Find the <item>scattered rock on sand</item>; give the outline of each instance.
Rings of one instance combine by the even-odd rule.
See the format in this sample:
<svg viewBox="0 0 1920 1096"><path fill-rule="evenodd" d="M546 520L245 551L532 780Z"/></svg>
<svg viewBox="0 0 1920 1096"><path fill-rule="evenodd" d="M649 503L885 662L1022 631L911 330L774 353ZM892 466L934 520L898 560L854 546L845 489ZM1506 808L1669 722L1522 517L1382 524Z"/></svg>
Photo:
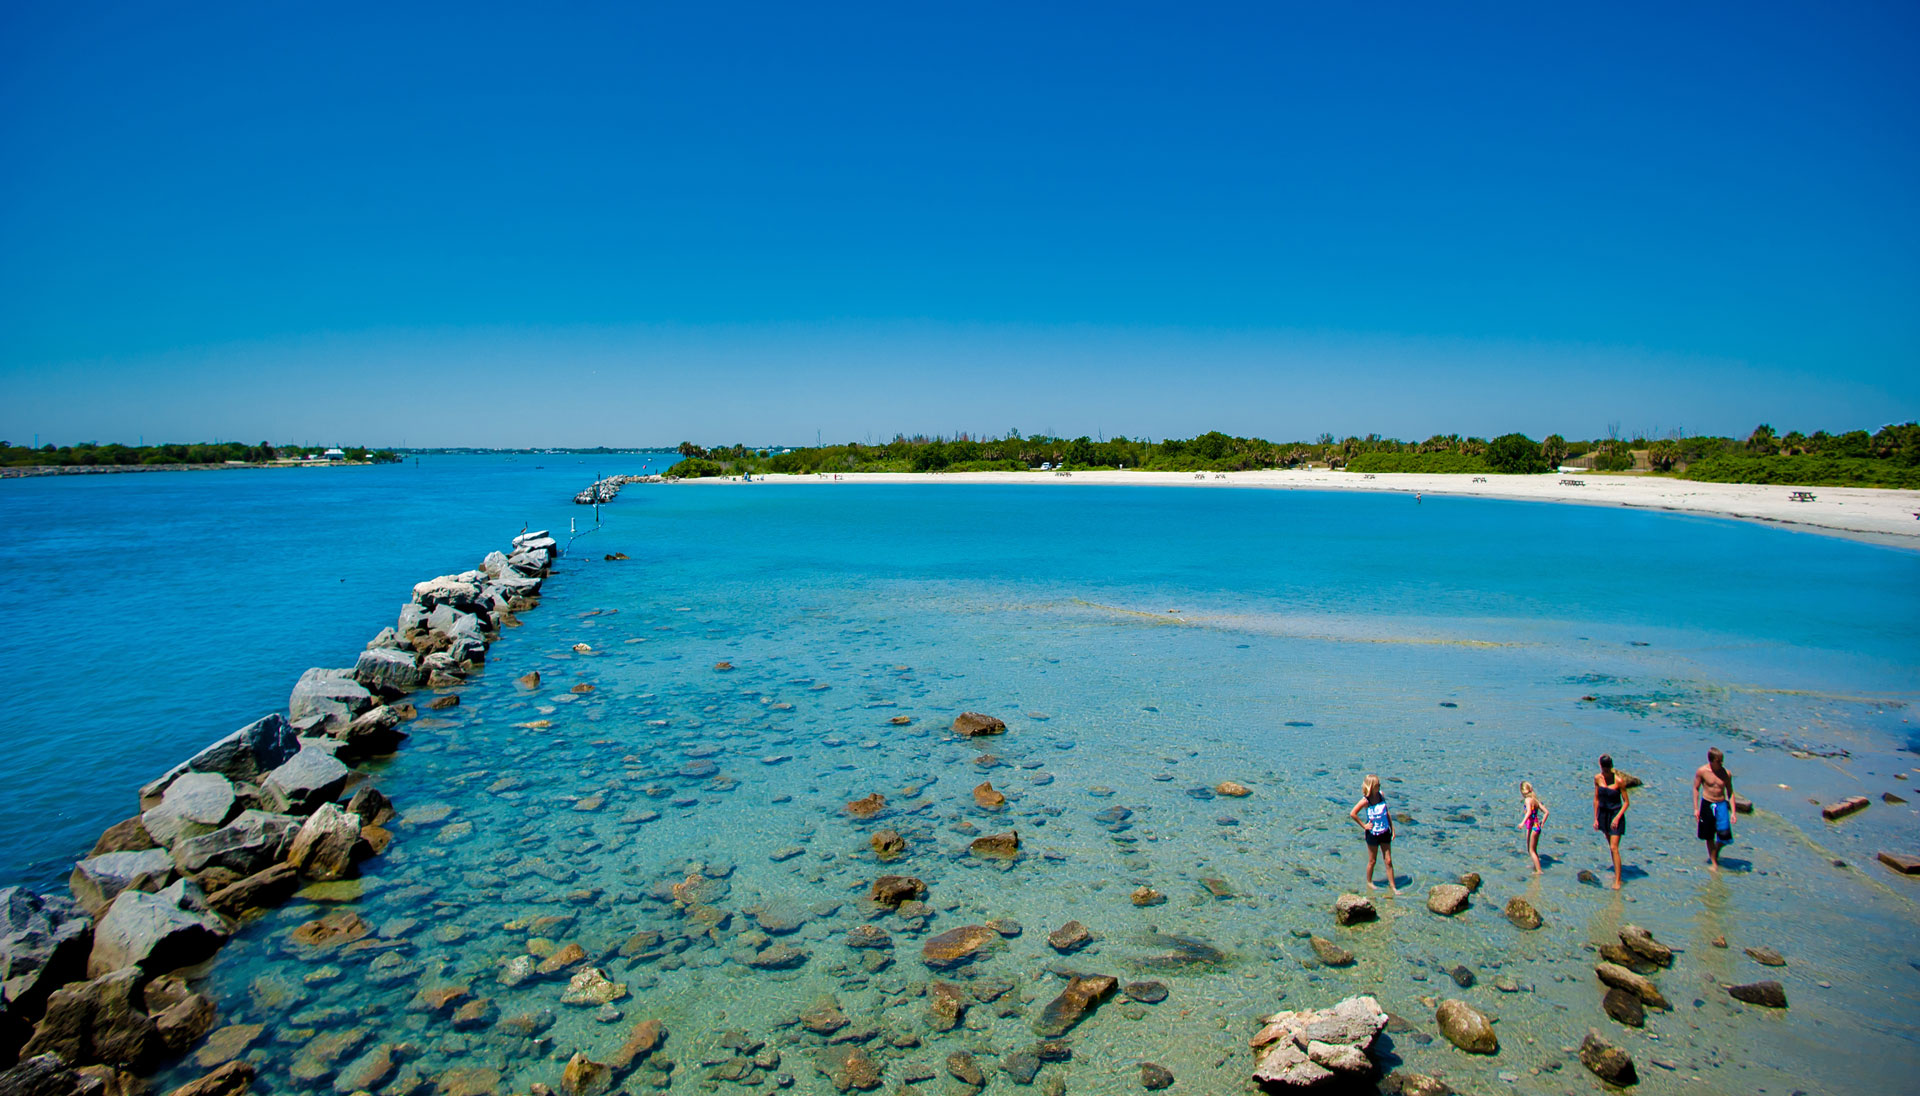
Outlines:
<svg viewBox="0 0 1920 1096"><path fill-rule="evenodd" d="M984 782L973 789L972 796L976 804L981 808L987 810L1003 810L1007 801L1004 794L993 788L990 782Z"/></svg>
<svg viewBox="0 0 1920 1096"><path fill-rule="evenodd" d="M1627 1026L1638 1028L1643 1027L1645 1015L1644 1007L1638 995L1627 989L1619 987L1609 987L1606 991L1602 1003L1603 1010L1613 1019Z"/></svg>
<svg viewBox="0 0 1920 1096"><path fill-rule="evenodd" d="M974 958L1000 937L991 929L981 925L967 925L941 933L927 940L922 949L922 960L929 967L944 970L956 967Z"/></svg>
<svg viewBox="0 0 1920 1096"><path fill-rule="evenodd" d="M1466 888L1470 894L1477 893L1482 884L1482 876L1476 872L1468 872L1459 877L1458 884Z"/></svg>
<svg viewBox="0 0 1920 1096"><path fill-rule="evenodd" d="M1135 889L1131 896L1132 904L1139 907L1148 907L1165 903L1167 899L1164 894L1148 886L1144 885Z"/></svg>
<svg viewBox="0 0 1920 1096"><path fill-rule="evenodd" d="M1426 904L1430 911L1446 916L1454 916L1469 907L1469 889L1459 884L1437 884L1430 889Z"/></svg>
<svg viewBox="0 0 1920 1096"><path fill-rule="evenodd" d="M975 712L964 712L953 720L952 731L963 737L1003 734L1007 729L1005 723L998 718Z"/></svg>
<svg viewBox="0 0 1920 1096"><path fill-rule="evenodd" d="M172 1090L171 1096L244 1096L248 1093L255 1074L254 1066L250 1062L230 1061L198 1079Z"/></svg>
<svg viewBox="0 0 1920 1096"><path fill-rule="evenodd" d="M1914 856L1883 851L1878 854L1877 859L1891 869L1905 875L1920 874L1920 856Z"/></svg>
<svg viewBox="0 0 1920 1096"><path fill-rule="evenodd" d="M1251 790L1246 786L1235 781L1227 780L1216 785L1213 790L1220 796L1237 798L1251 796Z"/></svg>
<svg viewBox="0 0 1920 1096"><path fill-rule="evenodd" d="M1080 950L1092 941L1092 933L1078 920L1070 920L1061 927L1048 935L1047 940L1050 946L1063 954Z"/></svg>
<svg viewBox="0 0 1920 1096"><path fill-rule="evenodd" d="M563 1004L582 1006L598 1006L612 1003L627 996L628 988L625 984L611 982L601 969L590 967L576 974L570 979L568 988L561 998Z"/></svg>
<svg viewBox="0 0 1920 1096"><path fill-rule="evenodd" d="M897 907L903 902L919 898L926 894L925 884L916 877L893 875L883 875L873 883L870 893L871 900L883 906Z"/></svg>
<svg viewBox="0 0 1920 1096"><path fill-rule="evenodd" d="M907 848L907 843L903 836L894 830L889 829L876 832L870 838L870 844L877 857L883 861L895 859L904 854Z"/></svg>
<svg viewBox="0 0 1920 1096"><path fill-rule="evenodd" d="M1487 1017L1472 1006L1458 999L1443 1000L1436 1011L1436 1022L1443 1035L1458 1048L1469 1053L1494 1055L1499 1050L1498 1040Z"/></svg>
<svg viewBox="0 0 1920 1096"><path fill-rule="evenodd" d="M1010 859L1018 855L1020 845L1018 831L1010 831L1006 833L985 835L975 839L969 844L969 852L973 855L991 859Z"/></svg>
<svg viewBox="0 0 1920 1096"><path fill-rule="evenodd" d="M1579 1055L1581 1063L1591 1072L1610 1084L1623 1087L1635 1084L1638 1079L1633 1061L1625 1051L1608 1041L1598 1030L1590 1028L1580 1048Z"/></svg>
<svg viewBox="0 0 1920 1096"><path fill-rule="evenodd" d="M1603 962L1595 966L1595 973L1603 983L1635 994L1644 1003L1663 1010L1671 1009L1671 1005L1656 986L1647 978L1617 964Z"/></svg>
<svg viewBox="0 0 1920 1096"><path fill-rule="evenodd" d="M1622 928L1618 934L1623 946L1646 961L1661 967L1672 967L1674 954L1672 949L1654 939L1650 932L1640 926L1629 924Z"/></svg>
<svg viewBox="0 0 1920 1096"><path fill-rule="evenodd" d="M1377 911L1372 902L1366 897L1354 894L1344 894L1337 899L1334 906L1334 917L1336 924L1346 926L1376 920L1378 916Z"/></svg>
<svg viewBox="0 0 1920 1096"><path fill-rule="evenodd" d="M1783 1009L1789 1007L1783 985L1779 981L1765 980L1751 983L1728 986L1727 991L1734 999L1747 1003L1769 1008Z"/></svg>
<svg viewBox="0 0 1920 1096"><path fill-rule="evenodd" d="M1834 821L1864 809L1870 805L1870 801L1864 796L1852 796L1835 803L1822 807L1821 812L1825 820Z"/></svg>
<svg viewBox="0 0 1920 1096"><path fill-rule="evenodd" d="M1762 965L1773 967L1782 967L1786 965L1786 959L1776 950L1769 947L1763 946L1759 947L1751 947L1744 949L1746 954L1756 962Z"/></svg>
<svg viewBox="0 0 1920 1096"><path fill-rule="evenodd" d="M1507 919L1517 927L1527 931L1541 928L1542 922L1540 914L1526 899L1515 896L1507 902L1503 912Z"/></svg>
<svg viewBox="0 0 1920 1096"><path fill-rule="evenodd" d="M845 811L857 819L864 819L871 818L882 810L886 805L887 799L879 793L872 793L867 796L850 802L845 805Z"/></svg>
<svg viewBox="0 0 1920 1096"><path fill-rule="evenodd" d="M1343 967L1351 965L1356 961L1353 953L1322 937L1316 935L1309 938L1309 943L1319 961L1328 967Z"/></svg>
<svg viewBox="0 0 1920 1096"><path fill-rule="evenodd" d="M1262 1019L1263 1027L1250 1041L1256 1056L1253 1080L1266 1091L1303 1091L1363 1082L1371 1078L1375 1066L1369 1054L1378 1035L1389 1019L1373 996L1350 997L1327 1009L1278 1012Z"/></svg>
<svg viewBox="0 0 1920 1096"><path fill-rule="evenodd" d="M1116 979L1103 975L1073 976L1059 995L1049 1002L1031 1025L1033 1032L1045 1038L1054 1038L1065 1034L1095 1010L1101 1001L1111 995L1117 986Z"/></svg>
<svg viewBox="0 0 1920 1096"><path fill-rule="evenodd" d="M1163 982L1151 980L1125 984L1122 991L1129 999L1148 1004L1154 1004L1166 999L1169 994L1168 988Z"/></svg>
<svg viewBox="0 0 1920 1096"><path fill-rule="evenodd" d="M1143 1088L1152 1091L1164 1089L1172 1085L1175 1079L1172 1073L1163 1067L1153 1062L1142 1062L1140 1068L1140 1082Z"/></svg>

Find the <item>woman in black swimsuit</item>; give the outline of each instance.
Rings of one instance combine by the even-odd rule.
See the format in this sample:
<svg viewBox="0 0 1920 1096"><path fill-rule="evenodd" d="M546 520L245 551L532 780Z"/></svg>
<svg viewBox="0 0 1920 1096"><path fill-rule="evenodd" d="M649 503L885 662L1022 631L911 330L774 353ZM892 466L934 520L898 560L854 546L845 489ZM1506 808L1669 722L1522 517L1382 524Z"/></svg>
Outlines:
<svg viewBox="0 0 1920 1096"><path fill-rule="evenodd" d="M1606 836L1612 860L1614 873L1613 889L1622 889L1622 865L1619 847L1625 826L1625 815L1629 805L1625 779L1615 771L1610 754L1599 757L1600 772L1594 776L1595 828Z"/></svg>

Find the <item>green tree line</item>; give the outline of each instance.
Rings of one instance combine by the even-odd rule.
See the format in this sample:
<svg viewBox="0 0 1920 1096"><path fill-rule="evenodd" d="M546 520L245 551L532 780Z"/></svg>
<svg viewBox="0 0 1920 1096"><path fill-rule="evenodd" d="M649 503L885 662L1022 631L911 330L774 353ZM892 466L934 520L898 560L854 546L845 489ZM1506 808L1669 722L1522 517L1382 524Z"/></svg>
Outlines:
<svg viewBox="0 0 1920 1096"><path fill-rule="evenodd" d="M1447 433L1412 442L1374 434L1337 439L1326 433L1311 441L1276 442L1213 431L1191 438L1152 440L1023 436L1016 430L999 437L901 435L881 444L845 443L780 451L735 445L707 447L684 441L678 449L684 459L665 474L680 478L767 473L804 475L855 472L921 472L1040 469L1133 469L1206 472L1322 466L1360 472L1523 474L1548 472L1570 460L1582 460L1600 472L1640 469L1692 478L1756 482L1920 486L1920 428L1911 422L1877 431L1777 435L1764 424L1744 439L1703 436L1570 440L1553 433L1538 441L1519 432L1488 439Z"/></svg>
<svg viewBox="0 0 1920 1096"><path fill-rule="evenodd" d="M254 446L236 442L220 443L162 444L143 446L91 442L67 446L17 446L0 439L0 466L114 466L218 464L237 461L263 463L285 458L321 457L328 447L275 446L263 441ZM402 458L390 449L344 448L345 460L395 464Z"/></svg>

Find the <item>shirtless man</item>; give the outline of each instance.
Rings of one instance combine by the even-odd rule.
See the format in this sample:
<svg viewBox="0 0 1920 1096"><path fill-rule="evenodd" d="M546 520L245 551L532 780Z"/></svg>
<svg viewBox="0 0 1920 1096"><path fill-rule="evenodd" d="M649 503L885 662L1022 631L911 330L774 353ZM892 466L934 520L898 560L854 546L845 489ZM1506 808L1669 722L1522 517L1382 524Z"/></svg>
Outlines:
<svg viewBox="0 0 1920 1096"><path fill-rule="evenodd" d="M1732 776L1724 766L1722 750L1710 748L1707 763L1696 770L1693 785L1693 797L1698 837L1707 843L1709 868L1718 871L1720 850L1732 841Z"/></svg>

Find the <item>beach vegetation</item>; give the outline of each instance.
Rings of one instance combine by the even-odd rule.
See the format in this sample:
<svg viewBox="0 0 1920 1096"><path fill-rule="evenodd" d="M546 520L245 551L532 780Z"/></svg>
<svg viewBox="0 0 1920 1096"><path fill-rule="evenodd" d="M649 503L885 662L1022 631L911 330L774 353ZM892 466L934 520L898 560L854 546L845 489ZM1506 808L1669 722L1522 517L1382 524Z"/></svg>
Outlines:
<svg viewBox="0 0 1920 1096"><path fill-rule="evenodd" d="M91 441L65 446L46 445L36 448L0 443L0 466L12 467L35 466L75 467L261 464L287 460L323 459L329 447L319 446L275 445L266 441L251 445L237 442L194 443L165 443L148 446ZM344 458L349 461L398 462L400 457L390 450L373 451L357 446L343 449Z"/></svg>
<svg viewBox="0 0 1920 1096"><path fill-rule="evenodd" d="M1541 445L1521 433L1510 433L1493 439L1486 447L1486 464L1495 472L1509 474L1535 474L1549 471L1549 465L1543 454Z"/></svg>

